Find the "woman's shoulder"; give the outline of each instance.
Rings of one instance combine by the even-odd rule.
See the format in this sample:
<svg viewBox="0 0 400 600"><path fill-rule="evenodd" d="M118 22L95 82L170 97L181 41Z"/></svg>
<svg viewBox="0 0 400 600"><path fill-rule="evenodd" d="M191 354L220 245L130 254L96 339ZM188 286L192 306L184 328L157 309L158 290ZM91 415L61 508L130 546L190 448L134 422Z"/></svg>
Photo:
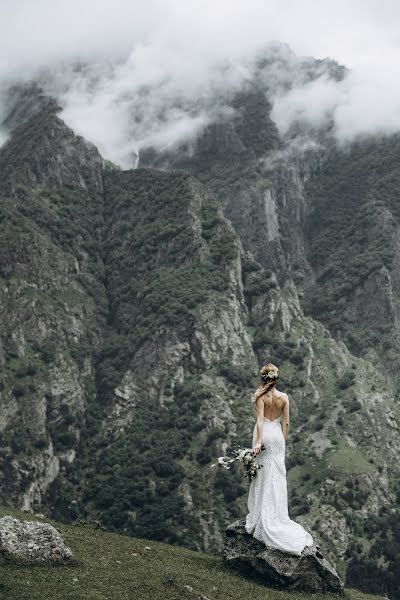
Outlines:
<svg viewBox="0 0 400 600"><path fill-rule="evenodd" d="M289 397L288 397L287 393L280 391L276 390L278 398L284 401L284 402L288 402L289 401Z"/></svg>

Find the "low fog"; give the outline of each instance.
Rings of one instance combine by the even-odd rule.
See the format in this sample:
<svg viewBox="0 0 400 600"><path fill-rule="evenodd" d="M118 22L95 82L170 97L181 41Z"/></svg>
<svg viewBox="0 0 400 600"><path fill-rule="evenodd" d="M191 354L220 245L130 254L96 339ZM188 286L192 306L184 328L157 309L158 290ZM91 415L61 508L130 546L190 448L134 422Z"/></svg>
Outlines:
<svg viewBox="0 0 400 600"><path fill-rule="evenodd" d="M0 0L0 93L16 82L37 81L50 93L57 97L63 109L62 117L76 131L97 145L104 156L125 167L132 166L140 149L150 145L164 149L196 135L209 121L229 113L228 98L253 77L257 58L267 55L274 58L260 75L273 105L272 116L283 135L294 121L301 120L317 128L329 119L338 142L345 143L363 135L394 132L400 130L400 83L397 73L400 45L396 25L400 16L400 5L393 1L354 0L331 3L318 0L291 1L227 0L192 2L181 0L149 0L145 3L134 0L88 0L84 2L57 0L15 1ZM311 57L322 60L328 58L347 68L345 76L339 81L333 79L329 61L321 62L312 82L307 75ZM5 140L6 132L0 132L0 144ZM4 109L0 96L0 120Z"/></svg>

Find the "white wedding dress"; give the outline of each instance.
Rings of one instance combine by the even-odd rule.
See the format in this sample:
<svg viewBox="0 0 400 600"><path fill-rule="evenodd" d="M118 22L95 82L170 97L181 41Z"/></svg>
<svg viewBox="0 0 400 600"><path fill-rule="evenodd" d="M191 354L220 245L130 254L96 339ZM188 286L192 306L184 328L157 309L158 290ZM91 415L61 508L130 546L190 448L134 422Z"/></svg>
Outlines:
<svg viewBox="0 0 400 600"><path fill-rule="evenodd" d="M288 498L285 459L286 440L283 434L281 416L272 421L264 417L262 441L267 447L256 456L256 461L263 465L257 472L250 484L247 506L249 511L246 517L245 524L246 531L267 546L291 554L300 555L305 546L313 546L313 537L298 523L290 519L288 512ZM256 438L256 424L253 433L252 446L254 449Z"/></svg>

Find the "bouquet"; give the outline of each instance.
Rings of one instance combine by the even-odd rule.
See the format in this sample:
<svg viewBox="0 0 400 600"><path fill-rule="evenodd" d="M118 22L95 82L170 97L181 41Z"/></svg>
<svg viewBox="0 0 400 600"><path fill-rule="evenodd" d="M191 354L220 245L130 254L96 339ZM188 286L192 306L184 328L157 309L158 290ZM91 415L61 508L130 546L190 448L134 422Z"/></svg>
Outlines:
<svg viewBox="0 0 400 600"><path fill-rule="evenodd" d="M230 452L231 456L222 456L218 458L216 463L210 464L210 469L217 465L226 469L231 469L230 465L237 460L241 460L245 468L245 477L248 477L250 483L256 475L259 468L264 466L256 460L256 456L251 448L242 447L236 443ZM262 443L261 447L261 451L265 450L265 444Z"/></svg>

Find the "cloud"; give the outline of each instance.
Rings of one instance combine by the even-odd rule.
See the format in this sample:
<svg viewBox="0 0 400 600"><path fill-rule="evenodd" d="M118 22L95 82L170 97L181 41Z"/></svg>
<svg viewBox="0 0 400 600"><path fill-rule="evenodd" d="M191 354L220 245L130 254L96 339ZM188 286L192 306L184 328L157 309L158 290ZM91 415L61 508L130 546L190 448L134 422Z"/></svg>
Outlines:
<svg viewBox="0 0 400 600"><path fill-rule="evenodd" d="M271 115L281 132L285 134L293 122L304 122L317 128L323 126L333 115L336 108L343 100L343 84L331 79L324 75L315 80L303 85L294 87L287 92L280 95L275 95Z"/></svg>
<svg viewBox="0 0 400 600"><path fill-rule="evenodd" d="M104 155L125 167L135 164L139 148L152 144L162 149L194 135L219 113L226 115L229 96L253 76L256 58L267 51L271 61L258 74L273 102L273 115L282 133L287 132L291 123L300 119L316 127L331 119L337 138L344 143L359 135L397 131L400 127L400 84L397 74L400 47L396 24L400 16L400 4L387 0L338 0L334 3L317 0L227 0L192 2L185 0L112 0L42 0L0 1L0 86L12 81L39 80L46 89L57 96L64 108L63 118L77 131L95 143ZM322 59L330 57L351 68L341 81L332 80L333 63ZM312 65L314 80L309 77ZM321 62L311 61L311 55Z"/></svg>
<svg viewBox="0 0 400 600"><path fill-rule="evenodd" d="M324 149L324 146L320 143L312 139L307 135L298 135L287 141L287 142L283 150L275 150L271 152L266 156L259 159L259 162L262 164L265 171L273 171L278 166L285 165L285 168L291 168L298 158L304 156L305 154L316 153Z"/></svg>
<svg viewBox="0 0 400 600"><path fill-rule="evenodd" d="M8 137L7 133L3 131L0 130L0 147L7 141Z"/></svg>
<svg viewBox="0 0 400 600"><path fill-rule="evenodd" d="M324 74L314 81L297 85L286 92L278 92L274 94L272 116L282 134L286 134L292 123L300 121L312 127L321 127L329 121L333 124L333 132L339 143L344 144L360 137L371 135L390 134L400 130L400 81L395 77L395 62L389 69L387 65L375 65L371 62L367 67L359 67L347 72L345 77L340 81L333 80Z"/></svg>
<svg viewBox="0 0 400 600"><path fill-rule="evenodd" d="M224 95L239 87L249 76L249 71L238 62L210 64L207 71L200 59L197 69L188 63L187 67L180 65L175 52L166 53L150 44L136 46L125 60L106 65L102 62L95 62L79 67L68 66L56 72L48 69L36 74L41 85L48 93L57 97L63 109L63 119L77 132L96 144L103 155L126 168L135 162L141 148L151 146L164 150L188 138L192 138L213 119L229 115L229 108L225 106ZM161 54L164 60L160 62Z"/></svg>
<svg viewBox="0 0 400 600"><path fill-rule="evenodd" d="M372 78L370 68L356 70L350 73L347 79L342 85L342 101L336 105L334 110L335 130L338 139L342 141L349 141L358 136L378 134L390 134L400 130L400 83L397 76L394 63L392 72L388 72L386 64L381 71L376 64Z"/></svg>

